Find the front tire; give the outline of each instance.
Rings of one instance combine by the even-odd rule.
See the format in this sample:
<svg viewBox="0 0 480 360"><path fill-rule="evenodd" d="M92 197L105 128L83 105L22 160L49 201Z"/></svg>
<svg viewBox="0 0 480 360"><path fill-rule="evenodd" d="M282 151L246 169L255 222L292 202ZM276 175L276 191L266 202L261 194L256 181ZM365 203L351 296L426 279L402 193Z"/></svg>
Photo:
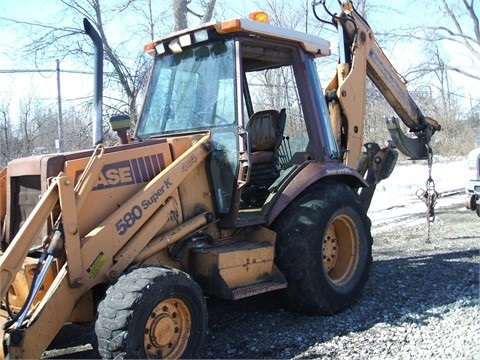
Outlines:
<svg viewBox="0 0 480 360"><path fill-rule="evenodd" d="M360 295L368 278L372 259L372 238L370 230L371 224L365 209L358 196L347 184L326 182L317 184L306 190L290 204L273 224L273 228L277 233L276 258L275 262L286 278L289 285L285 291L287 305L300 312L311 314L332 314L340 311L353 303Z"/></svg>
<svg viewBox="0 0 480 360"><path fill-rule="evenodd" d="M102 358L130 358L170 358L198 358L201 352L206 334L207 322L207 311L203 294L199 286L186 274L175 269L156 267L140 267L120 277L118 281L107 290L106 296L99 305L95 327L98 343L98 352Z"/></svg>

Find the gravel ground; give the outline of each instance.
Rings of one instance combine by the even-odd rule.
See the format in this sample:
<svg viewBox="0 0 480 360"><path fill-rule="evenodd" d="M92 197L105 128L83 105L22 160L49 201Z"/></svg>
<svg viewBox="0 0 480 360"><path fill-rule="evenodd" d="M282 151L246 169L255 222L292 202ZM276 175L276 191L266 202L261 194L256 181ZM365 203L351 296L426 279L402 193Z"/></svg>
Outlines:
<svg viewBox="0 0 480 360"><path fill-rule="evenodd" d="M373 254L374 260L370 278L362 298L353 306L342 313L328 317L315 316L309 317L285 311L277 296L267 295L258 299L249 299L241 303L212 302L209 309L210 315L209 336L203 358L272 358L373 359L480 359L480 304L479 281L480 245L480 220L473 212L465 211L461 205L456 204L437 210L435 221L431 225L430 243L427 243L427 223L422 214L412 214L403 217L385 230L378 231L374 222L372 229L374 240Z"/></svg>
<svg viewBox="0 0 480 360"><path fill-rule="evenodd" d="M357 303L342 313L332 316L306 316L285 310L277 293L272 293L234 302L212 299L207 300L209 315L208 333L202 358L239 359L304 359L308 358L341 359L480 359L480 303L479 280L480 246L480 220L475 214L462 208L463 196L459 196L456 203L437 209L436 219L431 228L431 243L427 243L427 225L423 214L411 214L392 219L390 227L373 222L372 232L374 239L373 255L374 259L370 277L363 295ZM91 351L73 347L68 355L59 356L58 350L54 350L49 353L57 358L87 358L91 356ZM67 331L60 334L52 348L59 349L64 339L71 338ZM78 328L72 331L78 336Z"/></svg>

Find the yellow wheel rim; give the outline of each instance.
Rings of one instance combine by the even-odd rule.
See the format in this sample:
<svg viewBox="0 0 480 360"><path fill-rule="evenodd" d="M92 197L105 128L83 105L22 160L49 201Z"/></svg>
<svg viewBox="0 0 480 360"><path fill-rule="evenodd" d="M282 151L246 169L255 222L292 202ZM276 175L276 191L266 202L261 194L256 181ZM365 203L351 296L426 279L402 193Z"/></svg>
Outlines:
<svg viewBox="0 0 480 360"><path fill-rule="evenodd" d="M343 215L337 217L330 223L323 241L323 268L329 279L333 284L339 286L343 285L349 281L355 273L358 265L359 257L359 237L358 230L354 222L349 216Z"/></svg>
<svg viewBox="0 0 480 360"><path fill-rule="evenodd" d="M145 327L144 338L145 350L148 358L180 358L186 349L191 330L192 322L190 310L183 300L175 298L168 298L159 303L151 313L148 319Z"/></svg>

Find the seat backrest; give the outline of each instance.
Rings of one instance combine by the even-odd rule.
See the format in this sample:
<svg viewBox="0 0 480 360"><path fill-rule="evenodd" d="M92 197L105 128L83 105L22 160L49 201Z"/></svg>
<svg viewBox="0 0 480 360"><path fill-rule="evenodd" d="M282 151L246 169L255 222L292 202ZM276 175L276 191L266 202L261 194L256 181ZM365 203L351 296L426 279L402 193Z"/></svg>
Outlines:
<svg viewBox="0 0 480 360"><path fill-rule="evenodd" d="M276 110L265 110L254 113L247 124L247 131L249 135L251 150L252 152L259 151L272 151L276 148L278 141L278 128L279 112Z"/></svg>

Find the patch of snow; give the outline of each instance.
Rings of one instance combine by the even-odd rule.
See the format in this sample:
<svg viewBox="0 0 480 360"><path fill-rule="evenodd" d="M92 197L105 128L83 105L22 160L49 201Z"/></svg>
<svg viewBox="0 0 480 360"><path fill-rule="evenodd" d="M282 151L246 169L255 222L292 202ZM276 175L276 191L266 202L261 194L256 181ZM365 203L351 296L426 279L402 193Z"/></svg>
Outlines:
<svg viewBox="0 0 480 360"><path fill-rule="evenodd" d="M369 211L373 212L410 204L413 200L421 202L417 195L418 189L426 190L427 180L429 176L426 160L424 164L397 165L390 176L390 177L380 182L376 188ZM466 160L457 160L437 163L433 163L431 175L435 185L435 190L439 193L460 189L463 189L467 180L467 173Z"/></svg>
<svg viewBox="0 0 480 360"><path fill-rule="evenodd" d="M394 224L398 225L402 224L402 220L414 214L419 214L418 219L414 220L410 218L408 222L410 227L427 221L427 208L421 196L426 189L429 174L427 162L407 165L397 165L389 178L382 181L377 185L368 213L376 232L390 227ZM436 162L434 158L431 175L436 190L440 195L437 199L435 209L444 206L448 206L458 203L460 209L465 208L463 201L465 197L464 188L467 178L467 171L466 160L444 161ZM440 196L446 192L456 191L461 190L460 194L452 196Z"/></svg>

